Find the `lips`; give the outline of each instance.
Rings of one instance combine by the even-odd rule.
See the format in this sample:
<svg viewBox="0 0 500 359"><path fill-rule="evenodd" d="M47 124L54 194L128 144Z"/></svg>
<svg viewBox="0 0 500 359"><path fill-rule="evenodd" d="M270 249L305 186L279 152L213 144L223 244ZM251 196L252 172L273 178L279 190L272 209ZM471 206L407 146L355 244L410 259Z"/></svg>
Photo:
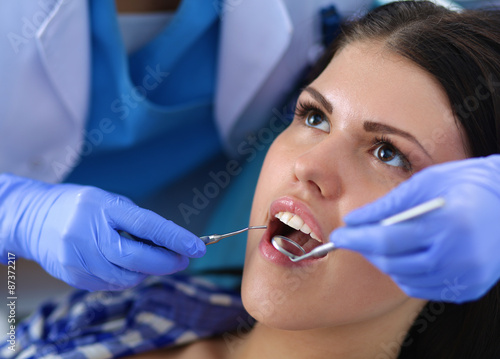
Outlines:
<svg viewBox="0 0 500 359"><path fill-rule="evenodd" d="M284 197L272 202L270 210L270 221L268 225L268 232L266 237L269 241L276 235L281 235L289 238L304 248L305 251L308 252L319 245L323 244L322 236L322 232L318 223L307 206L298 200L288 197Z"/></svg>

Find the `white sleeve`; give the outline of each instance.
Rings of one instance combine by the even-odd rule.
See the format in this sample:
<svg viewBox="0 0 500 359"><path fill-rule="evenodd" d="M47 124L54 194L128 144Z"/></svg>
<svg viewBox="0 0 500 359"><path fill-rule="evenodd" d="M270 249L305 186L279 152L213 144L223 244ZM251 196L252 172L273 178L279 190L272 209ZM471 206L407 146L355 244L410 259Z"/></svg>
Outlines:
<svg viewBox="0 0 500 359"><path fill-rule="evenodd" d="M245 1L229 2L221 14L221 35L215 104L215 119L227 152L234 156L240 155L238 148L249 134L261 128L275 116L283 116L283 108L278 108L303 74L304 70L315 61L322 48L320 9L332 4L336 6L339 13L345 17L350 16L362 8L365 12L372 1L362 0L310 0L306 1L286 0L253 0Z"/></svg>
<svg viewBox="0 0 500 359"><path fill-rule="evenodd" d="M90 78L89 63L89 51L88 7L85 1L48 0L42 1L20 0L18 1L0 1L0 32L2 36L0 43L0 145L0 172L9 172L22 176L50 182L61 181L77 162L83 136L87 109Z"/></svg>

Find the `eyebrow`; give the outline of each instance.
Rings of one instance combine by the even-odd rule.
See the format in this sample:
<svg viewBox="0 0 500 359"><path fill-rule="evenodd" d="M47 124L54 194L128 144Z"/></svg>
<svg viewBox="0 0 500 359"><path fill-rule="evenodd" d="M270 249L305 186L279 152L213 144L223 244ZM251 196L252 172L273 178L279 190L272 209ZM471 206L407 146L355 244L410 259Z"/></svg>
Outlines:
<svg viewBox="0 0 500 359"><path fill-rule="evenodd" d="M330 115L333 111L333 107L331 103L320 93L315 89L312 87L308 86L303 90L307 92L317 101L327 110Z"/></svg>
<svg viewBox="0 0 500 359"><path fill-rule="evenodd" d="M366 121L363 123L363 127L366 132L379 133L398 135L407 139L419 146L424 153L430 158L432 158L425 148L421 144L414 136L407 132L392 126L376 122L370 121ZM331 115L333 111L333 105L318 91L314 87L309 86L303 89L307 92L327 110Z"/></svg>
<svg viewBox="0 0 500 359"><path fill-rule="evenodd" d="M432 158L426 150L414 136L407 132L397 128L384 124L376 122L370 121L366 121L363 123L363 127L366 132L372 132L388 134L398 135L407 139L419 146L426 155L430 158Z"/></svg>

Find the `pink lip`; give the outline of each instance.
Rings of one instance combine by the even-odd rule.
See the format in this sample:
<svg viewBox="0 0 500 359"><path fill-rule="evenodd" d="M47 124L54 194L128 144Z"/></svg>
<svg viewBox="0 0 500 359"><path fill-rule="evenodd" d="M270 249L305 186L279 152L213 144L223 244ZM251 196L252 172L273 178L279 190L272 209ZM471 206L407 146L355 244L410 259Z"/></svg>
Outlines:
<svg viewBox="0 0 500 359"><path fill-rule="evenodd" d="M270 209L270 218L274 218L275 215L279 212L290 212L299 215L315 234L319 237L320 241L324 243L322 231L314 216L312 214L309 208L304 204L298 200L290 197L282 197L272 202Z"/></svg>
<svg viewBox="0 0 500 359"><path fill-rule="evenodd" d="M312 232L316 233L322 242L324 242L322 232L319 225L309 209L305 204L296 199L289 197L282 197L272 202L269 214L270 221L279 212L290 212L299 215L310 228L311 228ZM272 229L269 225L259 244L259 249L261 253L267 260L280 265L293 267L307 265L322 259L320 258L314 258L308 259L298 262L293 262L286 256L275 249L271 242Z"/></svg>

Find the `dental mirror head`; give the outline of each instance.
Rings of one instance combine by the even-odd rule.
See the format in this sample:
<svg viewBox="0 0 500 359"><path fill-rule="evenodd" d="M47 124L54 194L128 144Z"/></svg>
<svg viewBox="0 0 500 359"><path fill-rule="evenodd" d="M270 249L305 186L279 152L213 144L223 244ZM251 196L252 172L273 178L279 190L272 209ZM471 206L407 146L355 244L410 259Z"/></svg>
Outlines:
<svg viewBox="0 0 500 359"><path fill-rule="evenodd" d="M276 249L283 254L289 257L292 262L296 262L312 257L320 257L325 255L334 249L334 244L330 242L317 247L307 253L304 248L294 241L284 236L276 235L272 238L271 242Z"/></svg>
<svg viewBox="0 0 500 359"><path fill-rule="evenodd" d="M283 254L291 258L297 257L306 254L304 248L294 241L284 236L277 235L273 237L271 242L276 249Z"/></svg>
<svg viewBox="0 0 500 359"><path fill-rule="evenodd" d="M274 247L281 253L289 257L290 261L297 262L307 258L324 256L329 252L336 249L335 245L331 242L319 246L307 253L302 246L289 238L279 235L275 235L271 241ZM438 197L399 213L382 220L377 223L384 226L391 225L414 218L441 207L445 205L445 201L444 198Z"/></svg>

